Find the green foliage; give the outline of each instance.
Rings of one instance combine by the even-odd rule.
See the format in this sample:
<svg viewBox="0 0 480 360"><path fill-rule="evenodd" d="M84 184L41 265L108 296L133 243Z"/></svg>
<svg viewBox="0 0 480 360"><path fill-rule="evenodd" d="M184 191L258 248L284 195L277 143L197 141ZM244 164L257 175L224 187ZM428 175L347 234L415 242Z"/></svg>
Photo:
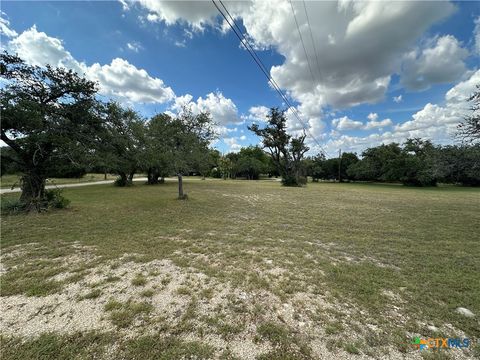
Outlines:
<svg viewBox="0 0 480 360"><path fill-rule="evenodd" d="M309 149L304 143L306 135L295 137L290 136L287 132L285 111L281 111L277 108L271 108L268 117L268 125L261 130L258 125L254 124L247 128L262 138L263 147L267 149L276 168L282 177L282 184L288 186L297 186L301 185L300 176L301 178L302 162L303 156Z"/></svg>
<svg viewBox="0 0 480 360"><path fill-rule="evenodd" d="M475 92L470 96L469 100L472 104L470 110L471 110L471 114L464 117L463 121L458 125L458 135L462 140L473 143L480 141L480 84L477 84Z"/></svg>
<svg viewBox="0 0 480 360"><path fill-rule="evenodd" d="M133 176L140 167L144 150L145 136L145 130L144 121L139 114L130 109L125 109L115 102L111 102L104 105L103 111L105 115L104 124L104 128L100 135L103 140L98 156L108 169L120 177L114 184L121 187L131 185L133 180Z"/></svg>
<svg viewBox="0 0 480 360"><path fill-rule="evenodd" d="M435 155L434 166L435 173L441 182L459 184L467 186L480 186L480 144L476 144L472 145L451 145L440 147L438 147Z"/></svg>
<svg viewBox="0 0 480 360"><path fill-rule="evenodd" d="M44 194L41 198L33 200L29 203L25 203L22 199L2 199L2 204L1 209L2 213L9 214L13 214L26 212L30 211L34 207L38 212L45 211L52 209L63 209L69 207L70 201L62 195L62 189L55 189L45 190Z"/></svg>
<svg viewBox="0 0 480 360"><path fill-rule="evenodd" d="M229 177L234 179L239 177L249 180L258 180L261 174L268 173L270 164L269 157L259 146L250 146L241 149L239 153L229 153L219 160L220 165L219 170L220 177L228 178Z"/></svg>
<svg viewBox="0 0 480 360"><path fill-rule="evenodd" d="M24 204L24 210L43 211L46 200L45 180L54 169L58 168L58 164L83 163L91 156L91 150L94 146L96 137L101 127L101 120L98 114L98 103L96 99L96 84L79 76L74 71L63 68L41 67L28 65L19 57L6 53L0 54L0 63L3 86L0 91L2 113L1 130L1 139L12 149L5 153L10 162L14 162L16 169L22 173L22 196L20 201Z"/></svg>
<svg viewBox="0 0 480 360"><path fill-rule="evenodd" d="M369 148L362 153L362 160L350 165L347 170L347 174L355 180L387 182L401 182L406 185L417 186L435 186L437 182L452 183L475 186L480 185L480 164L478 160L480 156L480 144L473 145L435 146L429 141L425 141L418 139L409 139L401 146L395 143Z"/></svg>

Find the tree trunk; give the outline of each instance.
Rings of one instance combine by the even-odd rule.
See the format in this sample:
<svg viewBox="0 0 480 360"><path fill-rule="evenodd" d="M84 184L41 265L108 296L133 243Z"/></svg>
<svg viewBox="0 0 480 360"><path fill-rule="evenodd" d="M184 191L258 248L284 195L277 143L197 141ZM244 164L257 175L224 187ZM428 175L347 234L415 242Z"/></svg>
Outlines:
<svg viewBox="0 0 480 360"><path fill-rule="evenodd" d="M105 169L104 176L104 180L107 180L107 172Z"/></svg>
<svg viewBox="0 0 480 360"><path fill-rule="evenodd" d="M185 197L183 190L183 178L182 174L179 173L178 176L178 194L179 192L178 198L182 200L186 198Z"/></svg>
<svg viewBox="0 0 480 360"><path fill-rule="evenodd" d="M39 211L41 210L43 200L45 200L45 187L46 177L39 174L34 171L32 171L24 174L21 179L21 183L22 193L20 198L20 202L25 206L25 210L30 211L32 210Z"/></svg>
<svg viewBox="0 0 480 360"><path fill-rule="evenodd" d="M159 182L159 173L156 169L152 168L150 168L148 169L147 178L147 184L151 185L158 184Z"/></svg>
<svg viewBox="0 0 480 360"><path fill-rule="evenodd" d="M120 178L121 179L117 179L117 182L116 180L115 185L122 187L127 186L128 182L128 178L126 173L124 172L119 172L118 174Z"/></svg>
<svg viewBox="0 0 480 360"><path fill-rule="evenodd" d="M129 173L128 178L128 185L132 185L133 183L133 179L135 172L136 171L133 171Z"/></svg>
<svg viewBox="0 0 480 360"><path fill-rule="evenodd" d="M164 176L162 176L159 181L159 183L163 184L164 182L165 184L165 180Z"/></svg>

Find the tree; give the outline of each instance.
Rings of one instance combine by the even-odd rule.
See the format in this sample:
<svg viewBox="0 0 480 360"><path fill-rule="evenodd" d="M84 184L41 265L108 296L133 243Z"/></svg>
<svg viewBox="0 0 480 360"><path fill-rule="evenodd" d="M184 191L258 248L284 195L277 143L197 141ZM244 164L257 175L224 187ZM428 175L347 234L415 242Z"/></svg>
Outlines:
<svg viewBox="0 0 480 360"><path fill-rule="evenodd" d="M202 180L205 180L205 177L210 174L213 169L217 167L220 157L220 152L215 149L208 149L204 152L200 152L195 160L194 171L202 176Z"/></svg>
<svg viewBox="0 0 480 360"><path fill-rule="evenodd" d="M435 153L434 167L436 176L438 176L440 182L459 184L466 186L480 186L480 143L469 145L459 145L437 146Z"/></svg>
<svg viewBox="0 0 480 360"><path fill-rule="evenodd" d="M188 106L185 106L176 119L171 119L168 125L169 130L167 135L169 147L169 151L171 152L172 166L174 172L178 178L178 187L179 199L186 199L183 190L183 175L189 173L194 167L197 160L201 157L203 153L208 151L208 147L211 141L215 138L216 134L213 130L212 121L209 113L203 112L195 115Z"/></svg>
<svg viewBox="0 0 480 360"><path fill-rule="evenodd" d="M422 140L418 138L407 139L403 147L403 154L404 158L403 165L399 169L402 173L400 179L404 185L423 186L435 186L437 182L437 178L434 172L433 165L433 159L435 151L435 148L429 140Z"/></svg>
<svg viewBox="0 0 480 360"><path fill-rule="evenodd" d="M348 174L347 169L351 166L359 161L358 157L355 153L347 152L343 152L341 156L341 160L339 163L337 160L337 173L336 178L341 177L337 180L342 181L346 180L348 181L353 180L353 177Z"/></svg>
<svg viewBox="0 0 480 360"><path fill-rule="evenodd" d="M231 176L234 178L239 177L243 177L249 180L258 180L261 174L268 171L269 161L268 155L258 146L243 147L238 153L231 153L227 155L232 165L231 168Z"/></svg>
<svg viewBox="0 0 480 360"><path fill-rule="evenodd" d="M153 185L154 184L163 183L166 176L173 174L174 170L172 165L173 161L173 156L170 147L174 145L170 143L172 127L172 118L167 114L157 114L151 118L147 125L145 140L145 151L142 160L142 169L147 172L147 184Z"/></svg>
<svg viewBox="0 0 480 360"><path fill-rule="evenodd" d="M383 144L376 147L366 149L362 154L362 160L351 165L347 170L348 176L356 180L375 181L400 181L401 179L404 159L404 154L402 149L398 143L392 143L387 145Z"/></svg>
<svg viewBox="0 0 480 360"><path fill-rule="evenodd" d="M300 173L301 167L301 161L304 155L309 149L304 143L306 136L305 134L293 138L286 132L286 122L285 111L281 111L277 108L271 108L268 117L268 125L261 130L258 125L254 124L247 128L262 138L263 147L268 150L274 163L282 178L282 184L288 186L297 186L301 185Z"/></svg>
<svg viewBox="0 0 480 360"><path fill-rule="evenodd" d="M58 161L67 161L73 163L80 163L90 155L101 128L98 103L95 98L97 88L94 83L81 77L71 70L60 68L29 66L19 57L6 53L0 54L0 66L3 86L0 90L1 100L1 138L13 151L11 158L18 166L21 173L21 185L22 191L20 202L25 210L40 210L48 206L50 197L45 190L45 184L49 168Z"/></svg>
<svg viewBox="0 0 480 360"><path fill-rule="evenodd" d="M471 142L475 142L480 140L480 83L476 87L476 91L472 94L468 100L472 103L470 110L473 112L469 115L464 117L464 120L458 126L458 135L464 140Z"/></svg>
<svg viewBox="0 0 480 360"><path fill-rule="evenodd" d="M312 177L312 182L317 182L321 179L324 179L326 174L324 166L325 158L324 154L320 153L313 157L309 157L304 160L304 166L306 170L306 175Z"/></svg>
<svg viewBox="0 0 480 360"><path fill-rule="evenodd" d="M107 158L111 170L119 176L116 182L117 186L127 186L132 184L134 174L140 167L144 152L145 140L145 129L144 122L136 112L130 109L124 109L117 103L111 102L105 105L105 113L106 115L104 123L105 128L102 134L103 139L102 144L102 149L99 153L101 158Z"/></svg>

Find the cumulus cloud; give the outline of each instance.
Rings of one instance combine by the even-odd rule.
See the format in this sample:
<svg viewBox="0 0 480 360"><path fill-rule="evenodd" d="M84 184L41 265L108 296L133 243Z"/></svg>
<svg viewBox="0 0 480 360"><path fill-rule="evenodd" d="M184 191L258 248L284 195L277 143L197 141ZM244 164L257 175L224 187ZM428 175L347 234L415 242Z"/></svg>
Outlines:
<svg viewBox="0 0 480 360"><path fill-rule="evenodd" d="M224 139L223 137L223 142L227 145L229 149L228 151L231 152L238 152L242 147L242 145L238 143L238 140L244 140L236 137L225 137Z"/></svg>
<svg viewBox="0 0 480 360"><path fill-rule="evenodd" d="M401 103L403 100L402 95L397 95L399 96L396 96L392 98L395 103Z"/></svg>
<svg viewBox="0 0 480 360"><path fill-rule="evenodd" d="M232 99L226 98L220 91L210 93L204 98L200 96L196 101L193 101L193 96L189 94L176 97L174 102L170 108L176 112L180 112L184 106L188 106L192 111L195 114L208 111L212 116L213 121L219 126L223 126L238 123L240 120L238 114L237 106L235 104Z"/></svg>
<svg viewBox="0 0 480 360"><path fill-rule="evenodd" d="M393 123L391 119L387 118L380 121L372 120L366 123L364 127L362 127L366 130L376 129L377 128L382 129L386 127L391 126Z"/></svg>
<svg viewBox="0 0 480 360"><path fill-rule="evenodd" d="M64 67L70 69L72 69L81 74L85 73L86 65L74 59L70 52L65 49L61 40L57 38L51 37L45 33L37 30L35 25L30 28L11 40L6 47L19 56L29 64L42 66L43 65L49 64L56 67Z"/></svg>
<svg viewBox="0 0 480 360"><path fill-rule="evenodd" d="M466 71L466 67L464 61L469 54L468 50L462 47L459 41L453 35L446 35L430 40L428 46L421 50L416 50L409 53L404 60L403 69L401 76L401 81L402 85L411 90L426 90L434 84L452 82L459 79Z"/></svg>
<svg viewBox="0 0 480 360"><path fill-rule="evenodd" d="M310 22L313 37L319 58L317 63L311 42L307 44L314 75L312 79L292 15L292 10L288 1L251 1L249 2L227 2L226 4L233 16L242 19L249 36L259 48L274 48L285 57L285 63L271 67L271 75L282 88L287 89L292 96L302 104L310 98L318 107L327 104L337 107L351 106L366 102L371 103L382 99L388 87L391 75L399 70L401 57L422 33L432 24L450 14L454 8L449 2L358 2L349 1L331 2L306 2L309 17L317 20ZM214 23L214 19L218 14L215 8L203 2L160 2L152 0L141 0L140 4L166 24L185 23L192 27L201 29ZM309 39L307 21L302 4L295 2L294 7L304 39Z"/></svg>
<svg viewBox="0 0 480 360"><path fill-rule="evenodd" d="M332 125L336 127L337 130L341 131L359 129L363 127L363 123L359 121L356 121L351 119L346 116L339 118L337 118L332 120Z"/></svg>
<svg viewBox="0 0 480 360"><path fill-rule="evenodd" d="M6 19L6 14L2 12L0 18L0 34L11 38L11 37L15 37L18 35L16 31L10 28L10 24L9 20Z"/></svg>
<svg viewBox="0 0 480 360"><path fill-rule="evenodd" d="M480 16L476 18L474 22L475 23L474 34L474 50L476 54L480 56Z"/></svg>
<svg viewBox="0 0 480 360"><path fill-rule="evenodd" d="M378 121L378 113L371 113L366 117L370 120L365 124L360 121L356 121L351 119L346 116L338 118L332 120L332 124L335 128L339 132L351 130L365 130L380 129L393 125L391 119L386 119Z"/></svg>
<svg viewBox="0 0 480 360"><path fill-rule="evenodd" d="M103 65L96 63L90 66L75 59L70 52L66 50L61 40L57 38L49 36L45 33L37 30L36 25L8 41L7 48L16 53L29 64L36 65L44 65L49 64L56 67L64 67L85 75L91 80L98 81L101 93L110 96L129 102L154 103L164 103L173 99L175 95L172 89L164 84L162 80L148 74L146 70L137 68L126 60L119 58L113 59L110 64Z"/></svg>
<svg viewBox="0 0 480 360"><path fill-rule="evenodd" d="M162 2L155 0L140 0L135 2L149 10L149 13L146 18L152 22L164 22L168 25L172 25L178 22L187 24L193 28L193 29L202 31L206 25L212 25L214 16L217 14L216 10L211 3L200 1L166 1Z"/></svg>
<svg viewBox="0 0 480 360"><path fill-rule="evenodd" d="M246 121L261 122L265 122L268 120L267 117L268 113L269 115L270 110L268 107L264 106L254 106L249 108L249 110L247 115L242 115L242 120Z"/></svg>
<svg viewBox="0 0 480 360"><path fill-rule="evenodd" d="M433 24L451 14L456 7L447 1L435 2L406 1L400 2L367 1L305 2L310 22L314 46L311 39L303 2L292 2L308 54L306 58L299 36L289 0L277 1L253 0L240 2L224 2L234 18L241 20L246 30L246 35L257 49L274 49L285 58L283 63L271 67L270 74L282 89L298 103L297 110L301 114L303 124L287 111L287 129L294 134L301 132L305 126L318 137L322 136L324 127L322 109L328 106L334 110L366 103L375 103L384 99L392 75L401 73L402 61L425 31ZM151 0L141 0L138 4L146 10L152 21L162 21L168 25L180 23L193 30L203 30L207 26L212 26L224 32L228 30L215 8L210 3L194 1L162 2ZM367 127L365 124L350 123L344 120L340 126ZM372 122L369 127L389 126L387 119L380 123ZM441 81L436 75L423 71L433 81ZM449 80L458 74L458 68L448 75ZM422 58L428 51L415 55ZM309 71L308 59L314 76ZM249 112L245 117L256 116ZM452 48L446 47L444 53ZM441 40L440 46L446 45Z"/></svg>
<svg viewBox="0 0 480 360"><path fill-rule="evenodd" d="M338 134L329 140L325 145L326 150L333 153L341 147L345 151L353 151L360 152L368 147L375 146L381 143L402 142L409 138L416 137L432 140L437 143L447 143L451 142L455 133L457 125L469 110L468 99L473 92L476 85L480 83L480 70L477 70L466 80L459 83L450 89L445 95L445 101L444 105L428 103L419 111L412 115L412 118L398 124L394 126L392 130L381 133L375 133L365 136L350 136Z"/></svg>
<svg viewBox="0 0 480 360"><path fill-rule="evenodd" d="M102 65L96 63L87 68L87 74L89 78L99 82L101 92L107 95L128 99L133 102L148 103L164 103L173 99L175 95L173 91L170 87L166 87L162 80L151 76L143 69L139 69L124 59L114 58L110 64Z"/></svg>

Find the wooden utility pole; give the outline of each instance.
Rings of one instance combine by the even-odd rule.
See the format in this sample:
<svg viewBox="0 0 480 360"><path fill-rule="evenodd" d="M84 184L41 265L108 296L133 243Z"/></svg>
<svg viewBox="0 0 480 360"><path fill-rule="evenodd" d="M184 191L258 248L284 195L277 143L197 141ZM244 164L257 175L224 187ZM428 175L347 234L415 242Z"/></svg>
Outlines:
<svg viewBox="0 0 480 360"><path fill-rule="evenodd" d="M339 151L339 161L338 172L338 176L339 182L343 181L341 179L341 169L342 153L340 148Z"/></svg>

